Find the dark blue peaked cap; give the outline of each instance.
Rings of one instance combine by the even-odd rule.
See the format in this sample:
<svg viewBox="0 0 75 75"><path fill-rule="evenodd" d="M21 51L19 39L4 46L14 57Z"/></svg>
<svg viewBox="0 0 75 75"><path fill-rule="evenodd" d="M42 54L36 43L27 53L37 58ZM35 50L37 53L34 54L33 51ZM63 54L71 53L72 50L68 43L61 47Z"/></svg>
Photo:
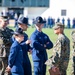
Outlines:
<svg viewBox="0 0 75 75"><path fill-rule="evenodd" d="M23 35L24 34L22 29L21 28L17 28L13 33L15 35Z"/></svg>
<svg viewBox="0 0 75 75"><path fill-rule="evenodd" d="M20 18L19 16L18 23L20 24L24 24L29 25L28 20L29 19L23 16L21 16Z"/></svg>

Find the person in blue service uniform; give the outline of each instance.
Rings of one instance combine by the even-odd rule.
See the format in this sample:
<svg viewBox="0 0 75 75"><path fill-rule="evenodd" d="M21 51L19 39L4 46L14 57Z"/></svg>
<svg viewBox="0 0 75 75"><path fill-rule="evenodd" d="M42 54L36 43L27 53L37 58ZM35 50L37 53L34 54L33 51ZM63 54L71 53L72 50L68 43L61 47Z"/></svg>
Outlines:
<svg viewBox="0 0 75 75"><path fill-rule="evenodd" d="M53 20L52 17L48 17L48 27L51 28L52 28L53 23L52 25Z"/></svg>
<svg viewBox="0 0 75 75"><path fill-rule="evenodd" d="M48 26L49 28L51 23L50 20L50 15L47 20Z"/></svg>
<svg viewBox="0 0 75 75"><path fill-rule="evenodd" d="M67 28L70 28L71 27L70 18L68 18L67 21Z"/></svg>
<svg viewBox="0 0 75 75"><path fill-rule="evenodd" d="M60 22L60 18L58 16L57 21L58 22Z"/></svg>
<svg viewBox="0 0 75 75"><path fill-rule="evenodd" d="M66 19L62 18L62 24L65 25L65 20Z"/></svg>
<svg viewBox="0 0 75 75"><path fill-rule="evenodd" d="M24 39L24 34L22 29L21 28L17 28L19 29L15 29L17 30L13 33L14 35L15 40L10 49L10 52L8 60L8 67L6 68L6 72L11 72L11 75L24 75L23 64L23 54L22 49L20 44Z"/></svg>
<svg viewBox="0 0 75 75"><path fill-rule="evenodd" d="M18 28L18 23L17 22L18 18L16 13L14 18L15 22L14 28Z"/></svg>
<svg viewBox="0 0 75 75"><path fill-rule="evenodd" d="M75 18L73 18L73 23L72 28L75 28Z"/></svg>
<svg viewBox="0 0 75 75"><path fill-rule="evenodd" d="M22 41L20 45L21 45L23 52L23 65L24 71L24 75L32 75L32 73L31 64L28 56L28 52L32 53L30 52L32 51L30 45L28 45L32 42L29 40L28 39L28 35L24 32L24 41ZM24 31L27 31L28 25L28 18L24 17L25 16L20 16L18 20L18 27L22 29ZM14 38L13 39L14 41Z"/></svg>
<svg viewBox="0 0 75 75"><path fill-rule="evenodd" d="M47 56L46 49L51 49L53 46L53 44L49 38L46 34L42 32L42 28L45 22L42 18L43 17L37 16L39 17L36 17L35 25L36 29L31 35L30 37L32 50L32 56L34 67L34 75L46 75L46 65L44 64L47 59Z"/></svg>

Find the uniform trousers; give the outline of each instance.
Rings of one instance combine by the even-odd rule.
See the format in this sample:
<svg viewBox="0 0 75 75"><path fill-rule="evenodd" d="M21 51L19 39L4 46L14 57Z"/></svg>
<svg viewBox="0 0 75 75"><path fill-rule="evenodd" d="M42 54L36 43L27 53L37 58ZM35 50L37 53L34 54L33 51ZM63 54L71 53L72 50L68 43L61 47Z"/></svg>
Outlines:
<svg viewBox="0 0 75 75"><path fill-rule="evenodd" d="M43 61L36 61L32 62L34 63L34 75L46 75L46 66Z"/></svg>
<svg viewBox="0 0 75 75"><path fill-rule="evenodd" d="M5 75L6 72L5 71L6 68L8 63L8 58L7 57L4 57L0 58L0 75Z"/></svg>
<svg viewBox="0 0 75 75"><path fill-rule="evenodd" d="M25 75L22 73L12 72L11 75Z"/></svg>
<svg viewBox="0 0 75 75"><path fill-rule="evenodd" d="M32 71L30 62L28 63L23 63L24 75L32 75Z"/></svg>

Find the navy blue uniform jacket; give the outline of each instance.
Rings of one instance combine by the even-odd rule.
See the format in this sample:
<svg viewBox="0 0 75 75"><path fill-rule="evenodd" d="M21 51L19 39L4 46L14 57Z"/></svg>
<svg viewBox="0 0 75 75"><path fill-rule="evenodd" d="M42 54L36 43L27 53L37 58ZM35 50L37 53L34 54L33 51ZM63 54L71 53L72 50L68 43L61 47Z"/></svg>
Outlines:
<svg viewBox="0 0 75 75"><path fill-rule="evenodd" d="M25 44L25 43L28 39L28 36L25 32L24 37L24 41L22 41L20 45L21 45L23 53L23 65L24 71L24 75L32 75L31 66L30 59L29 61L28 53L29 49L31 49L30 45L29 44Z"/></svg>
<svg viewBox="0 0 75 75"><path fill-rule="evenodd" d="M29 48L30 50L31 48L29 44L28 45L24 43L28 40L28 36L25 32L24 34L24 42L23 40L20 44L23 52L23 62L24 74L29 75L31 75L31 65L28 55ZM12 44L15 40L14 37L12 37ZM27 74L28 73L30 74Z"/></svg>
<svg viewBox="0 0 75 75"><path fill-rule="evenodd" d="M21 45L23 52L23 62L26 63L31 62L29 60L28 53L29 49L31 49L30 45L28 43L28 45L24 43L28 40L28 36L25 32L24 34L24 41L22 41L20 45Z"/></svg>
<svg viewBox="0 0 75 75"><path fill-rule="evenodd" d="M23 70L23 65L22 67L23 61L23 54L20 44L15 40L10 49L10 52L8 60L8 64L11 68L11 72L24 73Z"/></svg>
<svg viewBox="0 0 75 75"><path fill-rule="evenodd" d="M24 35L24 42L23 40L20 44L23 52L23 61L24 63L28 63L29 61L28 53L29 49L31 49L30 45L29 44L27 45L24 43L28 40L28 36L25 32ZM15 39L13 36L11 40L12 42L12 44L15 40Z"/></svg>
<svg viewBox="0 0 75 75"><path fill-rule="evenodd" d="M32 34L30 38L31 42L32 50L32 57L33 61L38 61L42 60L46 61L47 59L47 54L46 49L51 49L53 47L53 43L51 42L49 38L45 33L41 32L40 32L37 30L35 30ZM46 47L45 49L44 45L45 43Z"/></svg>

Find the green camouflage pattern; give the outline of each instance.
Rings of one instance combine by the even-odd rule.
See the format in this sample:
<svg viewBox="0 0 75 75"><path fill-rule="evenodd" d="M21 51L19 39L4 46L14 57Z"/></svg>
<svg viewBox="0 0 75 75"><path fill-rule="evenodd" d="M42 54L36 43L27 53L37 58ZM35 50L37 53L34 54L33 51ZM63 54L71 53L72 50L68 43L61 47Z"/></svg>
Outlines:
<svg viewBox="0 0 75 75"><path fill-rule="evenodd" d="M72 74L70 75L75 75L75 29L74 29L71 34L72 40L72 50L73 48L72 53L72 61L73 59L72 68Z"/></svg>
<svg viewBox="0 0 75 75"><path fill-rule="evenodd" d="M70 55L70 40L63 34L59 34L56 42L53 49L53 56L50 57L49 60L48 59L45 63L46 65L50 65L50 67L54 66L58 66L61 73L61 75L66 75L66 71L68 66Z"/></svg>
<svg viewBox="0 0 75 75"><path fill-rule="evenodd" d="M5 75L5 70L7 66L8 62L6 61L8 61L8 57L10 49L11 43L10 38L11 40L13 30L10 29L6 27L5 29L1 28L0 29L0 75Z"/></svg>
<svg viewBox="0 0 75 75"><path fill-rule="evenodd" d="M12 36L12 32L14 31L6 27L7 28L3 29L1 27L0 32L0 57L5 57L9 55L9 51L11 44L10 39Z"/></svg>
<svg viewBox="0 0 75 75"><path fill-rule="evenodd" d="M75 30L73 30L71 34L72 40L72 44L73 52L73 56L75 56Z"/></svg>

